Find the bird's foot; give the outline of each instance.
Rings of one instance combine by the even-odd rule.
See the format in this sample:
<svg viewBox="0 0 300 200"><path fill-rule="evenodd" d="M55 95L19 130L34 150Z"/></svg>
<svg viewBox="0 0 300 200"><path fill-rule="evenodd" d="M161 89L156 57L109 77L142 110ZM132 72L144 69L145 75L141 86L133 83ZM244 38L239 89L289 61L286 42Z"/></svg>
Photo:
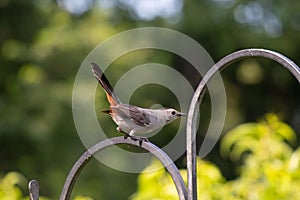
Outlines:
<svg viewBox="0 0 300 200"><path fill-rule="evenodd" d="M139 145L142 146L142 143L145 142L149 142L149 141L147 137L145 137L131 136L131 138L135 141L139 141Z"/></svg>
<svg viewBox="0 0 300 200"><path fill-rule="evenodd" d="M128 134L125 134L124 139L127 139L128 137L134 141L139 141L139 145L141 146L143 142L149 142L148 138L146 137L141 137L132 135L134 136L132 136Z"/></svg>
<svg viewBox="0 0 300 200"><path fill-rule="evenodd" d="M128 139L127 138L132 136L128 135L130 134L124 133L125 135L124 134L124 139Z"/></svg>
<svg viewBox="0 0 300 200"><path fill-rule="evenodd" d="M120 129L122 128L117 127L117 131L124 134L124 139L127 139L129 136L131 138L133 136L131 136L125 132Z"/></svg>
<svg viewBox="0 0 300 200"><path fill-rule="evenodd" d="M150 142L147 137L139 137L139 140L142 141L146 142Z"/></svg>
<svg viewBox="0 0 300 200"><path fill-rule="evenodd" d="M140 147L142 144L142 142L149 142L148 138L147 137L143 137L139 136L131 135L123 131L121 128L117 127L117 131L123 133L124 133L124 139L130 138L134 141L139 141Z"/></svg>

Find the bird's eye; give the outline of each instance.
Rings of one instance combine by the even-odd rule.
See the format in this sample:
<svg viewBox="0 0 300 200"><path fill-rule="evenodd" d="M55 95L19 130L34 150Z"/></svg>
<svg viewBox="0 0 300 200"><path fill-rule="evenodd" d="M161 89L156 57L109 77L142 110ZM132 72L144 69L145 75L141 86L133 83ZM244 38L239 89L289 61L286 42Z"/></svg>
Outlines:
<svg viewBox="0 0 300 200"><path fill-rule="evenodd" d="M177 113L174 111L172 111L171 114L174 115Z"/></svg>

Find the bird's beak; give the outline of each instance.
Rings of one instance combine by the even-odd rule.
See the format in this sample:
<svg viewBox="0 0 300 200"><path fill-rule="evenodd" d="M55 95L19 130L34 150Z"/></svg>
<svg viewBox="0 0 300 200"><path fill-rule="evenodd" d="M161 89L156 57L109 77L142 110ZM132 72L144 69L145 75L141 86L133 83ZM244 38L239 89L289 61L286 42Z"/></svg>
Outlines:
<svg viewBox="0 0 300 200"><path fill-rule="evenodd" d="M183 113L177 113L178 118L179 117L183 116L187 116L187 114Z"/></svg>

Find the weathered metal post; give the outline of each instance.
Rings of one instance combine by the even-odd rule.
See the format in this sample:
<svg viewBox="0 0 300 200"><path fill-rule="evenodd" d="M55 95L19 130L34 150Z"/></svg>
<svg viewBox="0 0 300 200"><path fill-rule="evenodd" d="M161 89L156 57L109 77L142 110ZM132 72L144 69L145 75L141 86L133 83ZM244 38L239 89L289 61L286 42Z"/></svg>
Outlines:
<svg viewBox="0 0 300 200"><path fill-rule="evenodd" d="M90 160L94 154L110 146L118 144L128 144L136 146L148 151L159 159L170 174L172 178L177 189L178 195L181 200L187 199L187 192L186 187L182 178L177 168L173 162L165 152L155 145L150 142L144 142L140 144L140 141L135 141L129 138L125 139L121 136L119 137L111 138L103 141L93 146L84 153L78 160L74 165L70 172L65 182L62 193L61 192L60 200L68 200L70 197L72 189L78 176L83 168Z"/></svg>
<svg viewBox="0 0 300 200"><path fill-rule="evenodd" d="M272 51L264 49L246 49L239 51L235 52L225 57L215 64L205 75L199 84L195 92L191 102L188 114L187 129L186 128L187 140L187 160L188 182L188 200L196 200L197 198L196 163L196 140L195 142L197 124L196 113L195 114L196 109L202 101L204 95L206 91L206 86L209 80L218 72L225 68L230 64L236 61L240 60L244 58L255 57L260 57L267 58L273 60L277 62L290 71L300 83L300 70L298 66L292 61L288 58L279 53Z"/></svg>
<svg viewBox="0 0 300 200"><path fill-rule="evenodd" d="M29 193L30 200L38 200L39 198L39 185L38 181L34 180L31 180L28 185Z"/></svg>

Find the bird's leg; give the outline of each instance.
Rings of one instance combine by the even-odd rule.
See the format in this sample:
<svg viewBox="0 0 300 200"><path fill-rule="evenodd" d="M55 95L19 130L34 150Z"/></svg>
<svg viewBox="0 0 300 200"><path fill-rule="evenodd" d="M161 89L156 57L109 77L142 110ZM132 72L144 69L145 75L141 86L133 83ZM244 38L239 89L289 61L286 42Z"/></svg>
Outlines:
<svg viewBox="0 0 300 200"><path fill-rule="evenodd" d="M128 137L135 141L139 141L140 146L141 146L143 141L145 142L149 142L148 138L146 137L135 136L132 130L129 134L123 131L121 128L117 127L117 131L122 133L125 134L124 137L124 139L127 139Z"/></svg>
<svg viewBox="0 0 300 200"><path fill-rule="evenodd" d="M142 146L142 142L149 142L148 138L146 137L137 137L139 141L139 145Z"/></svg>
<svg viewBox="0 0 300 200"><path fill-rule="evenodd" d="M134 130L131 130L128 135L131 139L135 141L139 140L139 137L135 136L134 134Z"/></svg>
<svg viewBox="0 0 300 200"><path fill-rule="evenodd" d="M138 137L139 141L142 141L149 142L148 138L146 137Z"/></svg>
<svg viewBox="0 0 300 200"><path fill-rule="evenodd" d="M125 134L124 137L124 139L127 139L128 137L132 137L131 136L122 130L120 129L122 128L117 127L117 131L121 133Z"/></svg>
<svg viewBox="0 0 300 200"><path fill-rule="evenodd" d="M132 136L129 135L130 138L134 141L139 141L139 145L142 146L142 143L145 142L149 142L148 138L146 137L141 137L132 135Z"/></svg>
<svg viewBox="0 0 300 200"><path fill-rule="evenodd" d="M139 141L140 146L141 146L143 141L145 142L149 142L148 138L146 137L135 136L134 133L134 132L132 129L129 134L129 136L132 140L137 141Z"/></svg>

